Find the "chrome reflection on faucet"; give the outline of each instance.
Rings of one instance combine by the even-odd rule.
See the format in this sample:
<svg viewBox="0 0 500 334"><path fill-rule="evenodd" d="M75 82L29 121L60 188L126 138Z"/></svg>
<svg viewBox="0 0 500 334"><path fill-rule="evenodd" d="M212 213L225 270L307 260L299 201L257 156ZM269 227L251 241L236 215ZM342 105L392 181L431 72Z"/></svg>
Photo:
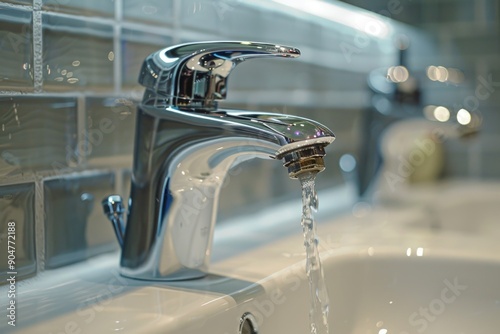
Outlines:
<svg viewBox="0 0 500 334"><path fill-rule="evenodd" d="M236 65L247 59L266 57L295 58L301 54L296 48L271 44L250 42L205 42L179 45L161 50L146 58L141 71L139 81L146 89L143 99L138 107L131 192L125 225L124 218L125 209L121 197L114 195L103 200L104 211L113 224L122 249L120 266L122 275L134 278L153 280L180 280L202 277L208 269L220 189L228 170L246 160L257 157L283 160L291 178L308 171L323 171L325 147L336 138L327 127L312 120L283 114L219 109L216 101L226 97L228 75Z"/></svg>

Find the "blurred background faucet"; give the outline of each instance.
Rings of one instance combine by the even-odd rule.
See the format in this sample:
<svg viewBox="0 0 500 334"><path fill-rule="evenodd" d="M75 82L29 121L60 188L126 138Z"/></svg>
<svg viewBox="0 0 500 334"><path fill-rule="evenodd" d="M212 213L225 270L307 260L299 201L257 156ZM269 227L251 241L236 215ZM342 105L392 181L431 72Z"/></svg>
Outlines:
<svg viewBox="0 0 500 334"><path fill-rule="evenodd" d="M435 148L432 153L426 154L425 159L427 177L434 178L439 177L444 162L435 159L442 159L441 144L445 139L456 138L464 139L474 137L480 129L481 123L481 117L479 113L463 109L455 110L451 107L444 105L425 105L421 87L423 80L446 81L453 83L458 83L458 77L463 75L459 69L429 66L425 72L410 68L408 59L410 43L406 36L400 36L396 41L396 46L399 51L396 65L373 70L368 77L368 87L372 93L371 100L371 108L366 111L363 118L359 159L356 165L357 173L356 179L359 196L371 196L378 181L383 182L383 172L388 170L398 176L409 180L426 179L417 172L408 177L395 170L403 164L410 164L407 157L412 151L419 150L418 142L431 140ZM416 170L419 166L409 166ZM407 159L401 163L401 157ZM433 173L429 172L433 167Z"/></svg>
<svg viewBox="0 0 500 334"><path fill-rule="evenodd" d="M113 224L122 252L120 265L122 274L133 278L153 280L178 280L202 277L208 269L220 190L229 169L246 160L256 157L282 160L292 179L305 172L318 172L324 170L325 147L336 138L327 127L312 120L282 114L218 109L217 101L226 98L228 75L235 66L247 59L268 57L295 58L301 54L296 48L271 44L247 42L207 42L185 44L160 50L146 58L138 81L147 89L138 108L131 192L127 210L120 196L114 195L103 200L104 211ZM127 211L127 223L123 217Z"/></svg>

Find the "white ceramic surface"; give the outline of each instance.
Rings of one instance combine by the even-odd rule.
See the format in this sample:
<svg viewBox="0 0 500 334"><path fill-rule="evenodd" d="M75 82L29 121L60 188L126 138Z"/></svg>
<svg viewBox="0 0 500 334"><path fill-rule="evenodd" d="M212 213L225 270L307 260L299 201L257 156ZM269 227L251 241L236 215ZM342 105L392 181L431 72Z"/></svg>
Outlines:
<svg viewBox="0 0 500 334"><path fill-rule="evenodd" d="M442 228L429 227L429 215L424 205L404 204L381 207L359 204L343 216L321 222L317 229L321 239L320 246L331 303L330 334L496 334L500 325L500 231L494 194L500 189L491 185L475 185L475 205L463 195L465 190L473 191L470 185L449 184L426 194L434 194L433 206L442 223ZM216 237L215 250L231 256L221 257L212 265L211 275L203 279L176 283L147 282L122 278L117 273L118 254L105 255L86 262L43 273L32 279L18 282L17 328L19 333L185 333L190 334L213 333L229 334L238 333L239 319L246 312L251 312L258 323L260 333L308 334L309 289L304 270L304 254L298 216L295 222L289 221L296 230L287 237L279 239L280 225L255 224L226 231L226 240ZM330 198L323 195L320 210L327 211ZM0 333L14 332L2 320ZM7 291L4 285L0 290L0 295L5 296ZM6 299L2 297L0 305L4 310ZM267 215L254 215L254 221Z"/></svg>

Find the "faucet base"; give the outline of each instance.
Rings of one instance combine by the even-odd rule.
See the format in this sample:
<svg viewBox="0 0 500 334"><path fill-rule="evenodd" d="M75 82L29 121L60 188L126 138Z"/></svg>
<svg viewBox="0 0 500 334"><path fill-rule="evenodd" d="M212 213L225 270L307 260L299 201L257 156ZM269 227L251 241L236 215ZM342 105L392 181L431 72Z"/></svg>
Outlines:
<svg viewBox="0 0 500 334"><path fill-rule="evenodd" d="M169 282L190 280L199 279L205 277L207 273L197 269L183 269L175 272L169 275L161 275L160 273L152 274L149 272L142 272L140 273L131 269L122 267L120 270L120 274L125 277L128 278L140 280L155 281L160 281Z"/></svg>

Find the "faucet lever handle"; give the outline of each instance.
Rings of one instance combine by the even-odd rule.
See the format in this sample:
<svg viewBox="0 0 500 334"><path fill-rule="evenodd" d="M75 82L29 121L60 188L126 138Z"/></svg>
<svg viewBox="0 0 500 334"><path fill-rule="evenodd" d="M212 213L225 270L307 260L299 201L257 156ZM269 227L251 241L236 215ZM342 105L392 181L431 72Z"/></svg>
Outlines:
<svg viewBox="0 0 500 334"><path fill-rule="evenodd" d="M295 58L300 56L300 51L293 47L266 43L235 41L222 41L218 42L203 42L182 44L160 50L148 56L143 63L139 78L139 83L147 88L144 98L143 103L150 104L160 107L170 106L190 109L195 108L200 108L208 110L215 110L217 106L216 100L225 99L226 95L227 78L233 68L244 60L252 58L272 57Z"/></svg>

